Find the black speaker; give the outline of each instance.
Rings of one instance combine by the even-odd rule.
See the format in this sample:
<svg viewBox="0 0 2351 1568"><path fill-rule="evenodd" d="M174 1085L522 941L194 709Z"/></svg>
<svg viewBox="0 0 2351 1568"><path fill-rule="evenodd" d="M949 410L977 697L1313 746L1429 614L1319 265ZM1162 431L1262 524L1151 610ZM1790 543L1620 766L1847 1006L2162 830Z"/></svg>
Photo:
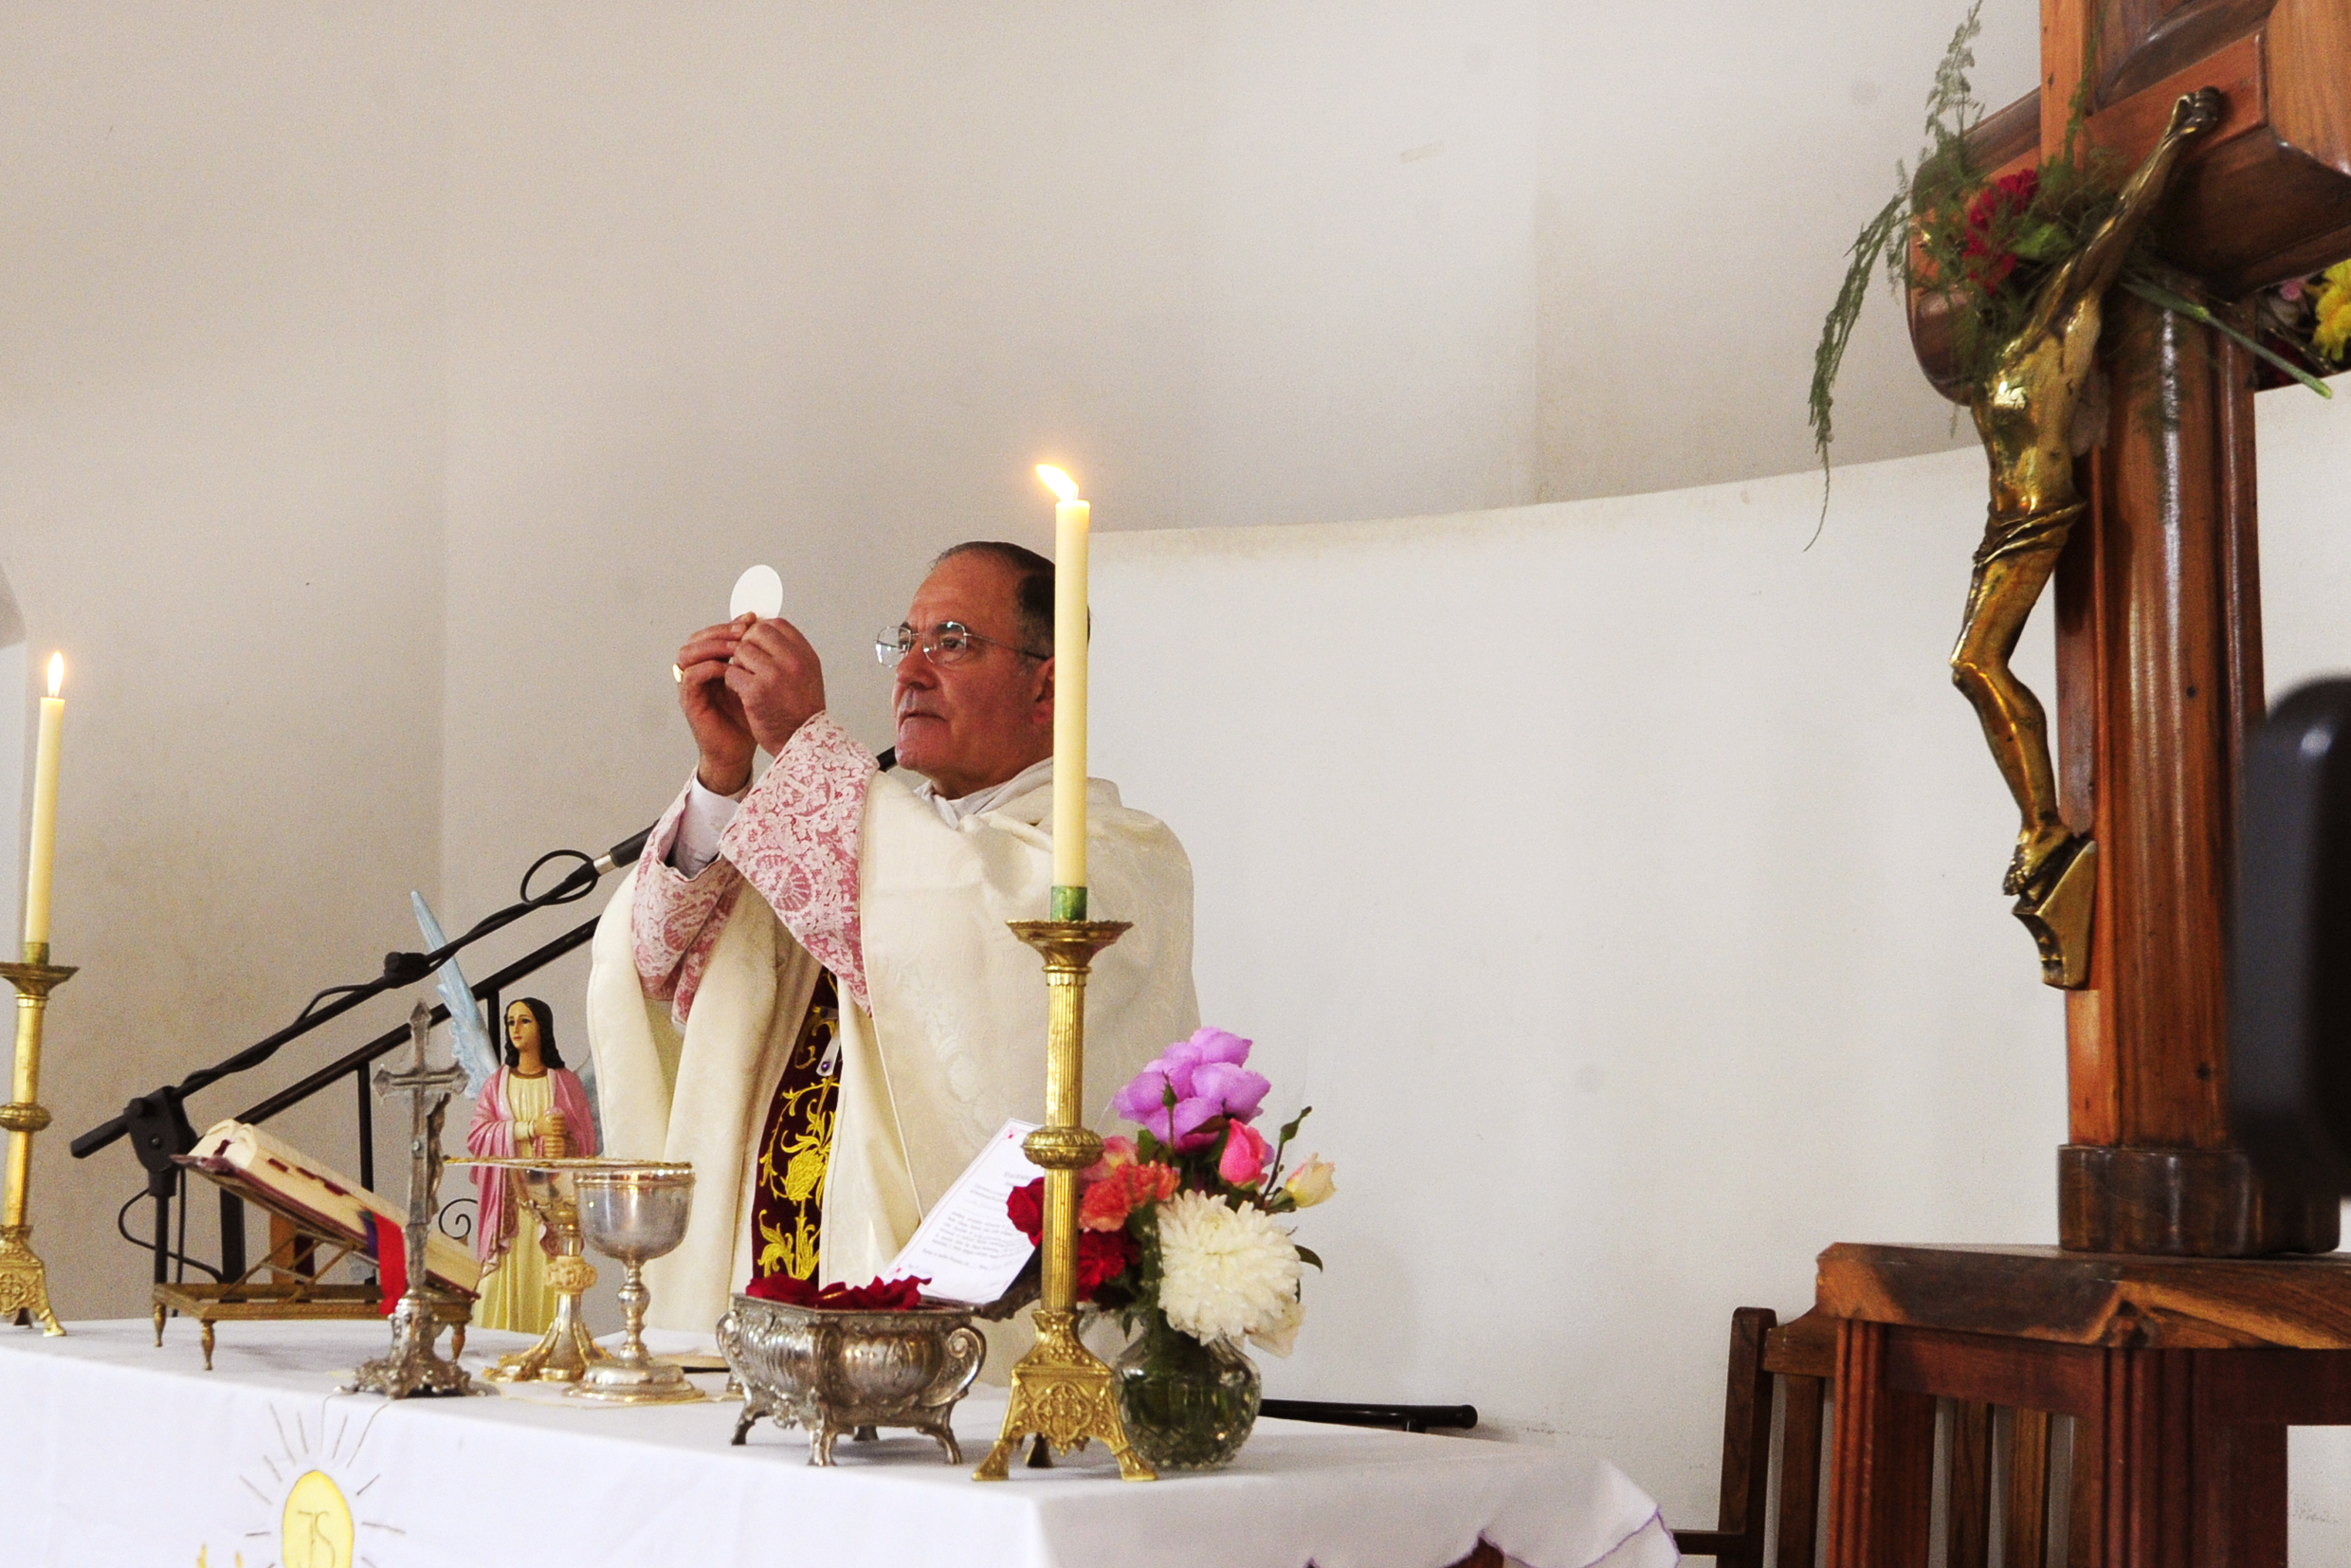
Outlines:
<svg viewBox="0 0 2351 1568"><path fill-rule="evenodd" d="M2302 687L2276 707L2246 755L2238 843L2240 858L2230 969L2230 1081L2233 1127L2239 1144L2264 1172L2313 1194L2351 1193L2351 680L2331 680Z"/></svg>

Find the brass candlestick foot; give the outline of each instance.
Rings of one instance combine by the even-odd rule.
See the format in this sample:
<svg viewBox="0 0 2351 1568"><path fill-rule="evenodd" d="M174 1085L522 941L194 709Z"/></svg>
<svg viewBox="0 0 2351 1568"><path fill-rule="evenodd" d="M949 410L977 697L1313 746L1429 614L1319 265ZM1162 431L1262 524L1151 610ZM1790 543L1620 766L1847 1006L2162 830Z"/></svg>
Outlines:
<svg viewBox="0 0 2351 1568"><path fill-rule="evenodd" d="M62 1336L65 1333L50 1306L46 1286L46 1267L28 1245L29 1226L0 1226L0 1316L9 1316L16 1326L28 1326L37 1321L46 1336Z"/></svg>
<svg viewBox="0 0 2351 1568"><path fill-rule="evenodd" d="M0 1315L21 1327L38 1322L46 1335L56 1337L65 1334L47 1299L45 1265L32 1249L27 1213L32 1139L52 1121L49 1112L38 1103L38 1079L46 1005L50 993L77 972L74 968L50 965L47 942L27 942L23 963L0 964L0 977L6 977L18 993L11 1100L0 1107L0 1128L8 1132L5 1195L0 1201Z"/></svg>
<svg viewBox="0 0 2351 1568"><path fill-rule="evenodd" d="M1112 1372L1076 1338L1075 1312L1038 1310L1033 1316L1038 1329L1034 1346L1012 1370L1011 1395L1001 1436L975 1473L975 1480L1008 1480L1010 1464L1024 1438L1034 1433L1041 1452L1049 1449L1071 1452L1091 1439L1101 1439L1119 1463L1122 1481L1157 1480L1156 1472L1129 1444L1116 1403ZM1031 1466L1044 1468L1032 1455Z"/></svg>
<svg viewBox="0 0 2351 1568"><path fill-rule="evenodd" d="M1156 1471L1130 1445L1116 1402L1111 1370L1080 1341L1075 1329L1077 1175L1102 1158L1102 1139L1082 1123L1084 990L1092 957L1129 929L1127 922L1058 920L1011 922L1014 934L1044 956L1048 994L1047 1121L1023 1142L1030 1160L1047 1171L1044 1212L1042 1303L1032 1317L1038 1330L1033 1347L1011 1370L1011 1397L999 1440L974 1474L976 1481L1003 1481L1023 1439L1034 1434L1048 1449L1069 1453L1099 1438L1118 1461L1123 1481L1155 1481ZM1068 904L1059 894L1083 890L1056 888L1056 906Z"/></svg>

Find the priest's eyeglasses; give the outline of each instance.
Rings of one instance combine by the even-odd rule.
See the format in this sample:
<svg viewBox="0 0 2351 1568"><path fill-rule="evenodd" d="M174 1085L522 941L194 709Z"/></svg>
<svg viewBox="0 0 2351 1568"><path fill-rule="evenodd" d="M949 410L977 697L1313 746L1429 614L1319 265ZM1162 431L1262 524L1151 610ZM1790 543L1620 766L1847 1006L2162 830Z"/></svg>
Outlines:
<svg viewBox="0 0 2351 1568"><path fill-rule="evenodd" d="M926 634L919 634L906 624L883 629L877 636L875 649L879 664L894 668L911 649L919 646L932 664L944 668L965 661L975 653L977 645L1000 647L1026 658L1044 660L1051 656L980 636L959 622L947 621L939 624Z"/></svg>

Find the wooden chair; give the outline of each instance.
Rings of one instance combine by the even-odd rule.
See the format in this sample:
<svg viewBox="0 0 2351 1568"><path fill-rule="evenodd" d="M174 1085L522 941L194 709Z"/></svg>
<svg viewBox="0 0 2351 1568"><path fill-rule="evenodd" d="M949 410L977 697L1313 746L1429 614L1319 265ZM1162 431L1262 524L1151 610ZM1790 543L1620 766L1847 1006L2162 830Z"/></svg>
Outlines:
<svg viewBox="0 0 2351 1568"><path fill-rule="evenodd" d="M1718 1522L1713 1529L1673 1529L1677 1548L1686 1557L1712 1557L1722 1568L1766 1568L1767 1505L1777 1492L1776 1568L1812 1568L1816 1561L1823 1511L1822 1437L1833 1406L1837 1321L1813 1311L1782 1326L1770 1309L1747 1307L1735 1311L1730 1335ZM2047 1413L1951 1400L1942 1445L1948 1568L1985 1568L1996 1517L2005 1544L2001 1559L2010 1568L2044 1568L2049 1561L2052 1418ZM2007 1429L2003 1506L1994 1511L1996 1428ZM1782 1411L1777 1470L1772 1466L1775 1398ZM1915 1515L1921 1533L1928 1529L1930 1511L1923 1498Z"/></svg>
<svg viewBox="0 0 2351 1568"><path fill-rule="evenodd" d="M1778 1494L1777 1563L1786 1568L1813 1568L1818 1520L1820 1438L1834 1360L1833 1322L1824 1340L1806 1318L1782 1327L1771 1309L1742 1306L1733 1315L1728 1359L1718 1521L1714 1529L1673 1529L1677 1548L1686 1557L1713 1557L1722 1568L1764 1568L1769 1503L1776 1484ZM1775 1478L1772 1462L1776 1384L1785 1378L1785 1409L1780 1465Z"/></svg>

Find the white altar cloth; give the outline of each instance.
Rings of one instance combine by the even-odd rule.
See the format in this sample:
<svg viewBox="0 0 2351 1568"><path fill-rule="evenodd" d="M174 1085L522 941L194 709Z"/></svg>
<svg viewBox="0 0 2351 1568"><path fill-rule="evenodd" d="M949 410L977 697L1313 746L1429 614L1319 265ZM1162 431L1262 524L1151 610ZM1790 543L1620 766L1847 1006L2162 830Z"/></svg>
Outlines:
<svg viewBox="0 0 2351 1568"><path fill-rule="evenodd" d="M338 1377L387 1342L380 1327L344 1323L222 1324L212 1374L203 1372L192 1325L174 1320L159 1351L147 1321L70 1323L66 1339L0 1330L0 1421L9 1457L0 1487L0 1563L11 1568L191 1565L223 1568L374 1568L800 1564L865 1568L1126 1568L1137 1561L1240 1568L1440 1568L1468 1555L1480 1535L1531 1568L1649 1568L1676 1560L1653 1502L1612 1465L1543 1448L1267 1420L1230 1469L1146 1485L1123 1484L1097 1447L1049 1471L1020 1469L1004 1485L969 1480L1002 1419L1003 1392L982 1387L961 1405L955 1424L967 1464L948 1468L931 1440L909 1433L839 1447L833 1470L807 1466L805 1434L759 1421L744 1448L729 1447L738 1403L606 1410L505 1396L398 1402L336 1393ZM334 1520L315 1521L319 1471L347 1504L355 1540L339 1547ZM469 1367L528 1340L482 1331L468 1344Z"/></svg>

